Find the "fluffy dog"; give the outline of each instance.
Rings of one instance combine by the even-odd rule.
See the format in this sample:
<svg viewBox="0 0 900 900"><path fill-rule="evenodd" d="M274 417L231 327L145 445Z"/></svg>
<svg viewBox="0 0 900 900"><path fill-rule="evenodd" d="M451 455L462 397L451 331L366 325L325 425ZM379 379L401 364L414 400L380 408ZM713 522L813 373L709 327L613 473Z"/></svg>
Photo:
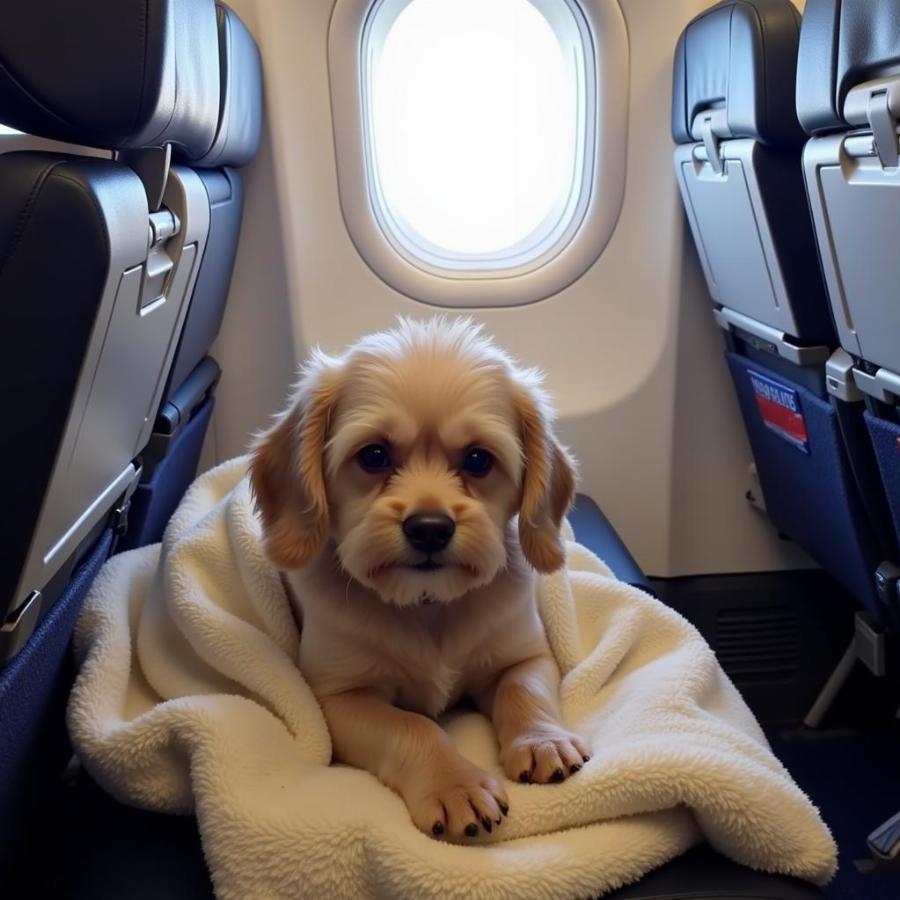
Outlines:
<svg viewBox="0 0 900 900"><path fill-rule="evenodd" d="M268 556L282 572L303 625L299 665L324 709L337 760L368 770L403 797L418 828L438 838L466 842L501 825L509 807L503 782L461 757L434 718L466 695L494 724L505 774L519 782L556 783L577 772L590 757L585 743L561 724L558 669L551 655L536 607L536 572L552 572L565 563L559 526L574 497L575 465L552 431L552 412L536 371L521 369L468 320L423 322L401 321L395 329L365 337L337 358L316 352L304 368L288 408L252 449L251 476Z"/></svg>

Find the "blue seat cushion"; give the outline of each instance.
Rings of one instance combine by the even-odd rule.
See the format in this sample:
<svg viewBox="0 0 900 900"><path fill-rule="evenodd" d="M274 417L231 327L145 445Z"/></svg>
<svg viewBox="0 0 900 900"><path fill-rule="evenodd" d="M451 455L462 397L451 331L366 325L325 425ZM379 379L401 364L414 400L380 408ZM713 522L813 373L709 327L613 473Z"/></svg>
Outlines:
<svg viewBox="0 0 900 900"><path fill-rule="evenodd" d="M44 807L42 818L5 889L4 898L52 897L56 900L148 900L211 900L213 892L195 819L144 812L121 805L102 792L81 769L56 787L55 795ZM823 896L816 888L792 879L755 872L737 864L702 845L647 876L637 884L605 896L612 900L731 900L743 896L757 900L814 900ZM577 539L603 558L619 578L649 590L645 577L604 515L588 497L579 497L572 520ZM47 848L53 847L53 865L46 865Z"/></svg>
<svg viewBox="0 0 900 900"><path fill-rule="evenodd" d="M203 855L195 819L137 811L116 803L82 773L60 791L58 803L41 834L45 846L54 846L54 866L39 866L41 847L34 848L34 866L26 858L15 876L14 892L6 897L51 897L55 900L147 900L212 900L213 892ZM821 900L823 894L815 887L793 879L756 872L732 862L704 844L651 873L636 884L605 896L611 900L734 900L739 897L757 900Z"/></svg>

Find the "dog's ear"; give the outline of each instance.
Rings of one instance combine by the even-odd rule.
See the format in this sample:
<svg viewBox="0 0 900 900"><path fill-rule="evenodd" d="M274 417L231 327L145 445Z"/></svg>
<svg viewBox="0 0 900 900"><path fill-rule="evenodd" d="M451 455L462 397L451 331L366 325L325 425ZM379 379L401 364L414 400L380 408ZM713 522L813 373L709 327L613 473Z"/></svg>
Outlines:
<svg viewBox="0 0 900 900"><path fill-rule="evenodd" d="M576 472L574 459L555 437L552 428L552 412L545 395L536 385L523 381L514 388L514 399L519 417L524 460L524 470L518 524L520 542L526 559L538 572L549 573L559 569L565 561L565 553L560 534L560 526L574 499L576 483Z"/></svg>
<svg viewBox="0 0 900 900"><path fill-rule="evenodd" d="M332 414L339 397L343 380L342 367L322 354L315 354L310 363L303 371L288 408L271 428L259 437L251 450L250 479L263 527L264 548L271 561L280 569L289 570L301 568L313 560L322 547L329 530L329 511L324 476L324 451Z"/></svg>

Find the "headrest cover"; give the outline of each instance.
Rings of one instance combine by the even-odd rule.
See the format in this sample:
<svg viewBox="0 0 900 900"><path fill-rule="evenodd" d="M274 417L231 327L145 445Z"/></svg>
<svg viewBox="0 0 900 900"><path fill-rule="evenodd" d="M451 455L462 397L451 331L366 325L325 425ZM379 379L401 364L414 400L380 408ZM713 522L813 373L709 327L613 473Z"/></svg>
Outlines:
<svg viewBox="0 0 900 900"><path fill-rule="evenodd" d="M212 147L203 157L192 161L192 165L199 167L241 166L250 162L256 154L260 140L262 120L262 71L260 55L256 42L244 24L234 12L222 3L217 3L217 16L219 44L220 81L221 85L218 128Z"/></svg>
<svg viewBox="0 0 900 900"><path fill-rule="evenodd" d="M801 123L809 134L848 127L844 115L844 103L850 90L861 83L881 77L900 73L900 0L808 0L805 9L799 52L796 104Z"/></svg>
<svg viewBox="0 0 900 900"><path fill-rule="evenodd" d="M690 22L681 36L676 49L673 92L672 133L677 144L693 143L692 124L698 112L715 107L725 107L730 138L754 138L772 147L798 146L804 139L794 108L794 90L800 23L800 16L790 0L724 0Z"/></svg>
<svg viewBox="0 0 900 900"><path fill-rule="evenodd" d="M110 149L128 149L173 144L185 159L207 154L216 133L219 98L218 46L214 0L19 0L0 3L0 121L21 130L51 138Z"/></svg>

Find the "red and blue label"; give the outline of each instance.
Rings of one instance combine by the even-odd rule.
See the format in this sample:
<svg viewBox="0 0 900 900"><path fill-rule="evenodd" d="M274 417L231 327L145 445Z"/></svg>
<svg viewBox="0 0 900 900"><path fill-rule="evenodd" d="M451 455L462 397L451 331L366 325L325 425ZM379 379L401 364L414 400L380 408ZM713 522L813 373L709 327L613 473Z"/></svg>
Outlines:
<svg viewBox="0 0 900 900"><path fill-rule="evenodd" d="M766 427L805 453L809 454L809 443L807 429L797 390L782 384L749 369L748 373L754 392L758 410Z"/></svg>

